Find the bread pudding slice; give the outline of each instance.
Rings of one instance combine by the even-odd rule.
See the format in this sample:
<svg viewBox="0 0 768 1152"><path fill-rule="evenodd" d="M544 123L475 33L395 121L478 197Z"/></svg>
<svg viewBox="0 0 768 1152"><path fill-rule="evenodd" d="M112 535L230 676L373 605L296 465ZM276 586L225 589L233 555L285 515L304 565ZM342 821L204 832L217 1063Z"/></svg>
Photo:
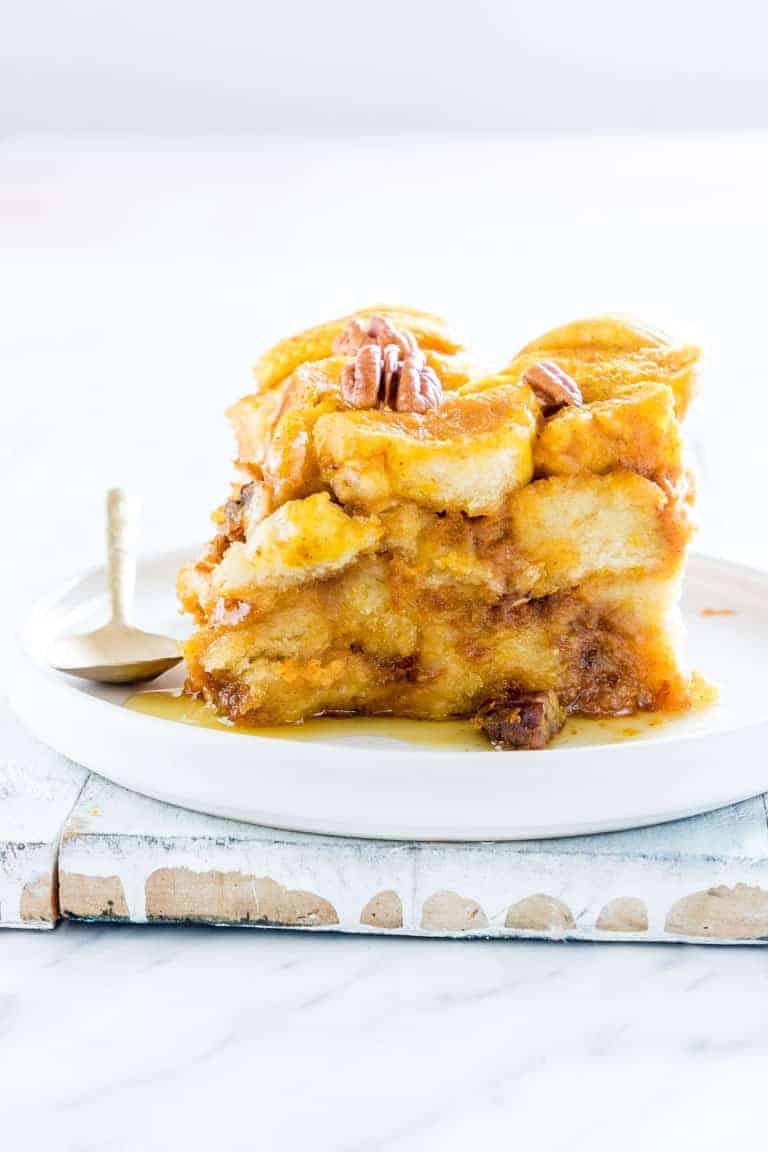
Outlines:
<svg viewBox="0 0 768 1152"><path fill-rule="evenodd" d="M680 424L693 390L698 352L624 320L606 316L566 326L528 345L496 376L473 375L465 349L439 318L409 309L377 306L286 340L258 361L255 391L229 410L238 441L238 476L230 498L214 515L218 532L202 556L181 570L178 586L181 603L199 624L186 646L187 692L201 697L236 725L293 723L323 713L388 714L430 719L475 715L495 743L510 747L542 747L568 714L613 715L644 709L685 710L693 705L691 682L680 662L679 595L690 531L692 492Z"/></svg>

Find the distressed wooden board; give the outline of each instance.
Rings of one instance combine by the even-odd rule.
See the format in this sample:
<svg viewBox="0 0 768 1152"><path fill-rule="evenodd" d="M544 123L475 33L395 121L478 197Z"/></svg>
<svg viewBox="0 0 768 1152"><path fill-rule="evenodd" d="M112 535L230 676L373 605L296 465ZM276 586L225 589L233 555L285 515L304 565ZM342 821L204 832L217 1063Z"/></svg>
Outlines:
<svg viewBox="0 0 768 1152"><path fill-rule="evenodd" d="M310 929L448 936L547 937L560 939L735 942L768 940L768 827L764 797L704 816L643 830L561 840L500 844L449 844L366 841L283 832L196 814L148 799L91 776L65 826L60 850L60 895L62 915L77 919L263 925Z"/></svg>
<svg viewBox="0 0 768 1152"><path fill-rule="evenodd" d="M0 704L0 927L52 928L58 919L57 854L61 830L88 775L85 769L73 764L36 741L12 716L4 704Z"/></svg>

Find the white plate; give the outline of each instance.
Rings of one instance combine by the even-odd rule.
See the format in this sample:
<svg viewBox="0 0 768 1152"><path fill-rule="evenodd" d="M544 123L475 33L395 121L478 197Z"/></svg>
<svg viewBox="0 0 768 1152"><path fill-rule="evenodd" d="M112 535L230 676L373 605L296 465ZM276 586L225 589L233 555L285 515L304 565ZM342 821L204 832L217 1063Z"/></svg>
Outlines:
<svg viewBox="0 0 768 1152"><path fill-rule="evenodd" d="M417 746L395 739L363 736L354 728L304 743L210 730L135 713L122 707L127 690L90 684L51 671L43 656L56 635L97 625L105 615L104 579L101 570L85 574L38 605L17 639L8 680L14 709L45 743L120 785L184 807L281 828L345 835L402 839L488 840L551 837L621 829L665 821L718 807L768 790L766 667L768 648L768 575L706 556L694 556L689 567L684 605L688 628L687 649L692 664L720 684L719 705L683 716L624 743L552 748L538 752L461 751ZM180 635L184 628L173 597L175 573L190 551L159 554L140 564L136 618L143 628ZM152 687L181 683L177 669ZM702 615L702 609L732 609L733 615Z"/></svg>

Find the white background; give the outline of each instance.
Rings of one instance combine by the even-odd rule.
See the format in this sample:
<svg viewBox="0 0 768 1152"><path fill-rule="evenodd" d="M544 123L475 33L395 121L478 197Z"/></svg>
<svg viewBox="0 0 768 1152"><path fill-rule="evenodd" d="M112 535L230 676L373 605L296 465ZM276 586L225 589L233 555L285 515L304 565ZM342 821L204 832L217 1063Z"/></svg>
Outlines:
<svg viewBox="0 0 768 1152"><path fill-rule="evenodd" d="M765 71L768 10L757 0L643 0L643 4L617 0L391 0L379 4L337 0L132 0L31 0L6 7L0 39L0 131L116 131L184 134L241 132L348 135L422 131L490 133L502 131L597 132L756 130L768 126Z"/></svg>
<svg viewBox="0 0 768 1152"><path fill-rule="evenodd" d="M700 339L707 355L703 391L689 423L704 469L701 546L768 565L764 509L768 380L765 351L768 175L765 8L756 3L400 5L42 2L5 6L0 39L0 478L0 634L7 635L36 594L101 556L103 489L124 482L143 496L145 548L205 537L208 511L225 495L231 446L222 409L248 388L248 365L263 347L287 332L379 298L447 313L493 366L552 323L603 309L627 310ZM760 1082L765 1062L766 951L642 946L493 945L190 930L67 928L48 935L0 934L0 1121L19 1146L109 1150L225 1148L428 1150L595 1147L680 1152L761 1146Z"/></svg>

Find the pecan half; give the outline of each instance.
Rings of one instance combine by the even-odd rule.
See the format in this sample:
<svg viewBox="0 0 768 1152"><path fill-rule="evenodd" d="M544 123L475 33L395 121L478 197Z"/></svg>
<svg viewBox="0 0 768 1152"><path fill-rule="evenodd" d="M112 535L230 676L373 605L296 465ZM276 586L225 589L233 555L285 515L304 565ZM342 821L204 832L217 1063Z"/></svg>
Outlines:
<svg viewBox="0 0 768 1152"><path fill-rule="evenodd" d="M442 397L442 387L437 376L408 334L399 333L383 318L374 317L367 332L362 335L363 343L358 347L353 360L344 366L341 381L342 397L349 406L362 409L385 405L399 412L412 412L422 414L438 408ZM354 320L344 329L351 343L362 331L362 322ZM404 346L412 350L403 352L405 336L409 337ZM350 328L351 323L357 325L354 331Z"/></svg>
<svg viewBox="0 0 768 1152"><path fill-rule="evenodd" d="M496 747L509 750L542 749L563 727L567 715L554 691L520 692L510 690L505 696L488 701L477 713L475 721L485 732Z"/></svg>
<svg viewBox="0 0 768 1152"><path fill-rule="evenodd" d="M442 395L441 384L433 370L428 366L422 353L415 353L404 360L400 369L400 377L396 392L394 407L397 411L422 413L439 408Z"/></svg>
<svg viewBox="0 0 768 1152"><path fill-rule="evenodd" d="M345 366L342 375L342 396L350 406L358 408L371 408L376 406L380 393L382 377L382 352L377 344L367 344L360 348L354 360Z"/></svg>
<svg viewBox="0 0 768 1152"><path fill-rule="evenodd" d="M333 351L338 354L354 355L363 345L375 343L383 350L389 345L396 345L400 355L404 357L417 351L417 342L410 333L397 328L385 317L373 314L367 321L355 316L351 319L334 342Z"/></svg>
<svg viewBox="0 0 768 1152"><path fill-rule="evenodd" d="M568 405L582 405L583 399L578 385L574 379L554 362L549 360L540 360L530 367L522 374L522 381L530 386L545 416L551 415Z"/></svg>

